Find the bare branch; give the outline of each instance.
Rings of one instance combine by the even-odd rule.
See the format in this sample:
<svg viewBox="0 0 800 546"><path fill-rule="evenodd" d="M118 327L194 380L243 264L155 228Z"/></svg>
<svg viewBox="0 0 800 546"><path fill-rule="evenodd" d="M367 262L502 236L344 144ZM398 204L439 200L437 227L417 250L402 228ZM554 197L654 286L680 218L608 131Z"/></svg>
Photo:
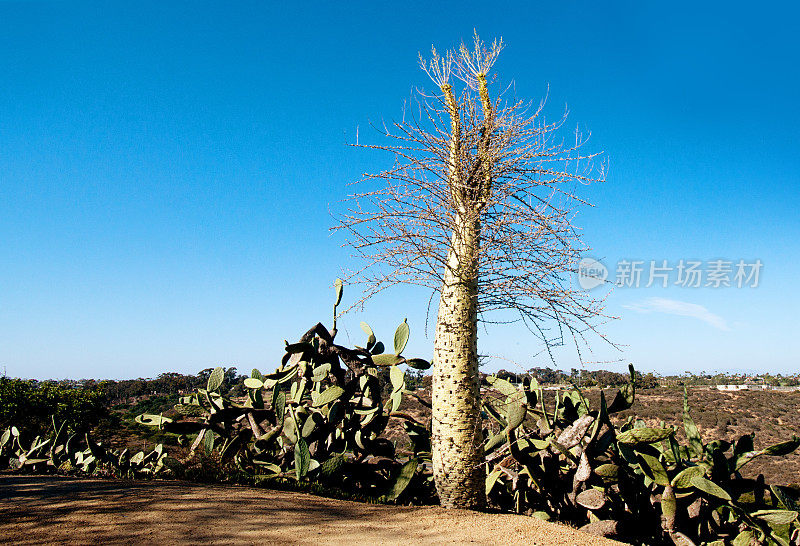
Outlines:
<svg viewBox="0 0 800 546"><path fill-rule="evenodd" d="M571 286L581 255L588 250L575 223L575 213L587 203L577 193L580 186L604 180L604 164L595 162L602 154L582 152L588 137L575 130L574 141L567 144L560 135L568 113L550 122L543 117L544 100L536 105L513 98L511 85L491 101L486 77L503 49L502 39L487 46L476 37L471 48L463 44L458 52L441 55L433 48L430 59L420 58L420 66L440 90L432 96L418 91L416 108L404 110L403 119L374 130L385 140L379 144L356 143L360 147L389 152L395 163L383 172L365 174L358 184L358 191L347 199L348 209L334 229L341 230L365 267L352 273L349 280L365 284L365 299L397 283L412 284L440 292L447 268L466 266L448 262L466 219L479 225L477 276L477 301L480 320L491 323L494 312L511 310L548 348L572 342L581 360L591 332L608 341L596 328L610 318L603 314L605 302ZM451 75L464 84L459 91L453 87Z"/></svg>

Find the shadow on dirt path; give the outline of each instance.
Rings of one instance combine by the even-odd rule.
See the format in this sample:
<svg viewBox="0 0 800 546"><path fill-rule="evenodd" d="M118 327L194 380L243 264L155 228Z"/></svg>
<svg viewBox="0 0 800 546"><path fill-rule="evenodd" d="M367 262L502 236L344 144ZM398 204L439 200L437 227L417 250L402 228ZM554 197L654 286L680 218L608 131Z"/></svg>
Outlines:
<svg viewBox="0 0 800 546"><path fill-rule="evenodd" d="M389 544L450 543L572 545L619 544L584 534L570 528L523 516L488 514L428 507L401 507L365 504L318 497L306 494L226 485L210 485L164 481L154 482L82 479L46 476L0 476L0 537L5 541L18 544L175 543L254 544L274 543L287 544Z"/></svg>

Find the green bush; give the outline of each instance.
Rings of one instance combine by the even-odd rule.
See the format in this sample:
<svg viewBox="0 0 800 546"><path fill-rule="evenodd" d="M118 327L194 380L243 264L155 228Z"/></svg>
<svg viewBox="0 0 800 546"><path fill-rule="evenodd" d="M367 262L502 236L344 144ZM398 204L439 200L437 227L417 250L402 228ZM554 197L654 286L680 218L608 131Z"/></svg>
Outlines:
<svg viewBox="0 0 800 546"><path fill-rule="evenodd" d="M135 416L143 413L154 414L165 412L170 410L178 403L180 396L177 394L166 394L162 395L155 395L145 398L130 406L126 411L129 415Z"/></svg>
<svg viewBox="0 0 800 546"><path fill-rule="evenodd" d="M32 381L2 377L0 381L0 429L13 425L25 430L27 434L34 436L42 434L50 428L52 417L59 423L66 423L69 429L76 432L85 432L107 414L104 395L97 389L74 388L51 383L39 383Z"/></svg>

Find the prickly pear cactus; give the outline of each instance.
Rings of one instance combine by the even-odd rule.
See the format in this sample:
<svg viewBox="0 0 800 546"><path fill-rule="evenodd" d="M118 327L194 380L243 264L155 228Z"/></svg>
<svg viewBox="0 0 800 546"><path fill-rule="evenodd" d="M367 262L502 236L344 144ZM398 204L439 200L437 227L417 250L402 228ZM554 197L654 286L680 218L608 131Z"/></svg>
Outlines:
<svg viewBox="0 0 800 546"><path fill-rule="evenodd" d="M486 379L495 395L484 401L485 416L495 422L496 433L486 432L487 473L486 492L497 507L522 513L543 514L581 526L586 531L620 538L628 542L651 544L798 544L800 539L800 493L794 489L764 485L763 478L748 481L739 474L741 467L758 456L781 456L800 447L799 437L756 451L750 434L734 443L718 440L705 444L691 416L685 393L683 422L688 445L679 444L673 427L647 427L643 421L631 419L617 428L609 416L632 406L635 394L634 369L630 368L631 380L608 405L602 392L599 408L593 410L579 389L557 394L552 412L545 407L542 391L531 378L518 387L498 378Z"/></svg>
<svg viewBox="0 0 800 546"><path fill-rule="evenodd" d="M337 279L333 306L334 324L330 331L319 322L294 343L287 343L280 366L273 373L265 374L255 368L244 382L248 397L243 401L236 401L220 395L221 367L209 376L207 388L181 400L181 408L198 407L202 409L201 420L194 422L174 422L161 416L141 415L137 421L166 431L197 435L191 447L190 457L199 449L219 454L223 462L232 462L241 471L263 480L317 481L335 483L338 487L385 500L397 500L410 483L425 482L425 451L416 451L411 458L399 457L392 442L384 437L390 419L398 419L419 436L427 432L426 427L400 411L406 389L404 365L422 370L431 366L427 361L402 355L411 331L405 319L398 327L393 340L394 353L388 353L367 323L360 323L367 339L363 347L348 348L335 343L337 308L342 299L343 285ZM390 396L383 400L384 379L388 379Z"/></svg>
<svg viewBox="0 0 800 546"><path fill-rule="evenodd" d="M15 427L10 427L0 434L0 468L7 467L20 472L78 472L88 474L102 473L131 478L168 474L171 461L160 444L150 453L141 452L133 457L128 457L127 450L119 451L107 449L93 440L88 433L81 435L68 433L67 423L57 424L53 418L53 428L49 438L38 436L27 445L23 438L26 434Z"/></svg>

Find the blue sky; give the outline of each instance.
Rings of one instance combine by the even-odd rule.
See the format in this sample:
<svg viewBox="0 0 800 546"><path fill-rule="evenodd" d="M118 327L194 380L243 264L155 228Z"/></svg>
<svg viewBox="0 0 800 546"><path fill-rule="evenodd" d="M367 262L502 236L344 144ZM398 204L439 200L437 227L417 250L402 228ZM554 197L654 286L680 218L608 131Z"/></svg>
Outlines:
<svg viewBox="0 0 800 546"><path fill-rule="evenodd" d="M796 290L800 196L800 50L796 38L797 9L792 3L492 2L428 3L303 3L274 7L255 2L169 2L109 3L0 1L0 364L11 377L57 378L154 376L163 371L193 372L214 365L269 369L277 365L284 339L293 340L317 321L329 322L332 280L354 264L339 235L328 233L354 179L389 165L391 157L345 145L372 122L396 117L416 86L431 87L416 65L417 52L453 46L477 29L484 38L502 36L507 45L496 67L502 81L515 81L517 95L537 100L549 91L548 112L556 116L568 105L570 125L592 132L589 149L605 151L611 168L605 183L586 188L583 195L595 205L576 218L592 251L614 272L618 260L762 260L758 288L618 288L609 295L607 313L621 317L605 330L624 349L619 353L597 345L595 360L621 360L605 367L622 370L629 360L642 370L664 373L709 370L796 371L800 358L800 337L794 332L800 300ZM358 321L365 320L387 341L405 316L413 329L407 353L430 357L435 307L425 336L427 293L403 287L373 300L362 313L343 318L342 341L361 342ZM486 370L551 365L534 339L519 327L482 329L480 350L495 357ZM579 367L573 351L557 351L558 367Z"/></svg>

